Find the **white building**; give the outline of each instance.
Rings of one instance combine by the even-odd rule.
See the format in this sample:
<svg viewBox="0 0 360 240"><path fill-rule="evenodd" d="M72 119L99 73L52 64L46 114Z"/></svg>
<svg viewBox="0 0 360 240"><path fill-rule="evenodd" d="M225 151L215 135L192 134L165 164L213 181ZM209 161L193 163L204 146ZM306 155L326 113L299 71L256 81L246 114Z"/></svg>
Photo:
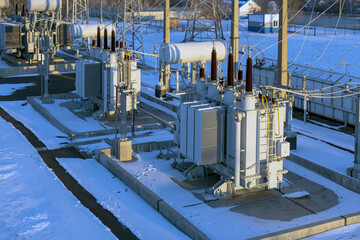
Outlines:
<svg viewBox="0 0 360 240"><path fill-rule="evenodd" d="M256 2L257 1L251 0L245 0L243 1L239 1L239 13L240 17L243 17L248 15L249 14L255 13L256 11L260 11L261 8L260 7Z"/></svg>

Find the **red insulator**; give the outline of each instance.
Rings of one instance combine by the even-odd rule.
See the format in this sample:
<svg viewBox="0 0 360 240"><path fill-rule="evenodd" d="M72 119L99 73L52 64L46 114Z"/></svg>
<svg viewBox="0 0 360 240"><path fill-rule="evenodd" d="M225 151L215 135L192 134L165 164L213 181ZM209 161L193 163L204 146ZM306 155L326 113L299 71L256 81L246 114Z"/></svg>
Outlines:
<svg viewBox="0 0 360 240"><path fill-rule="evenodd" d="M230 52L228 58L228 73L227 77L228 81L227 82L228 86L233 86L234 84L234 61L232 52Z"/></svg>
<svg viewBox="0 0 360 240"><path fill-rule="evenodd" d="M104 49L108 49L108 35L106 27L105 26L104 35Z"/></svg>
<svg viewBox="0 0 360 240"><path fill-rule="evenodd" d="M214 47L212 51L211 60L211 81L216 81L217 79L217 55L215 47Z"/></svg>
<svg viewBox="0 0 360 240"><path fill-rule="evenodd" d="M252 92L252 86L253 88L252 83L252 60L250 56L247 60L246 73L246 92Z"/></svg>
<svg viewBox="0 0 360 240"><path fill-rule="evenodd" d="M97 47L99 47L100 49L101 45L101 37L100 26L98 26L97 31Z"/></svg>
<svg viewBox="0 0 360 240"><path fill-rule="evenodd" d="M243 70L239 69L241 70L238 70L238 81L243 81Z"/></svg>
<svg viewBox="0 0 360 240"><path fill-rule="evenodd" d="M115 44L116 44L115 41L115 32L116 31L112 30L111 41L111 51L114 52L115 52L116 47Z"/></svg>
<svg viewBox="0 0 360 240"><path fill-rule="evenodd" d="M206 68L202 67L200 69L200 79L205 79L205 69Z"/></svg>

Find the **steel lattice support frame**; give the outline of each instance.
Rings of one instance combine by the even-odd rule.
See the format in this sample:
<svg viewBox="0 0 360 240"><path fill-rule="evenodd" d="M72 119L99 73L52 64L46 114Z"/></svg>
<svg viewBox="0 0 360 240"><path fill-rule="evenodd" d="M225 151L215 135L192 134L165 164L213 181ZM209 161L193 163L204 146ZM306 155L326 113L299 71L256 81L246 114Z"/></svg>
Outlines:
<svg viewBox="0 0 360 240"><path fill-rule="evenodd" d="M191 0L190 10L189 13L185 35L183 42L193 41L197 38L200 38L202 40L225 40L222 27L221 20L221 15L220 0ZM211 23L206 22L205 20L211 21Z"/></svg>
<svg viewBox="0 0 360 240"><path fill-rule="evenodd" d="M141 15L140 14L142 7L140 0L119 0L118 5L115 24L117 28L117 39L125 43L125 48L130 49L135 51L144 52ZM143 55L139 55L140 60L139 63L145 66L145 59Z"/></svg>

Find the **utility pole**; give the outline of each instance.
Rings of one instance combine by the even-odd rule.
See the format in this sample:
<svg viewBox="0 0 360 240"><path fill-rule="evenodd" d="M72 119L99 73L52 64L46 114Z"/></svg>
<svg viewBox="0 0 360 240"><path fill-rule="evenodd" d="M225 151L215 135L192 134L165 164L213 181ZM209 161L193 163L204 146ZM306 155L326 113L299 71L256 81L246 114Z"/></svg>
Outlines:
<svg viewBox="0 0 360 240"><path fill-rule="evenodd" d="M238 66L239 58L239 11L239 0L233 0L232 3L232 14L231 33L231 46L233 54L234 61L234 65L235 79L237 79Z"/></svg>
<svg viewBox="0 0 360 240"><path fill-rule="evenodd" d="M164 17L164 25L163 42L169 44L170 42L170 0L165 0ZM166 92L170 90L170 85L169 81L170 75L170 65L168 64L164 66L163 82L166 88Z"/></svg>
<svg viewBox="0 0 360 240"><path fill-rule="evenodd" d="M288 86L287 81L287 34L288 10L288 1L286 0L281 0L281 4L280 9L281 7L279 18L279 27L280 27L278 35L278 75L277 73L278 78L278 82L281 86L286 87ZM280 96L284 97L285 93L283 91Z"/></svg>

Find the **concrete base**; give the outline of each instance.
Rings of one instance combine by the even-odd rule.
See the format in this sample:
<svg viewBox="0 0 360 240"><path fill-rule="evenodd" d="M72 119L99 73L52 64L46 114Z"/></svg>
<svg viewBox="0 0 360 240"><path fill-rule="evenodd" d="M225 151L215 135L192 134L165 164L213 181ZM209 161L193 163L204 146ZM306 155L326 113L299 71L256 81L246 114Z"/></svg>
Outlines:
<svg viewBox="0 0 360 240"><path fill-rule="evenodd" d="M127 139L124 140L120 139L116 141L118 142L117 143L115 149L115 154L116 158L120 160L122 162L131 161L132 159L132 151L133 153L132 146L132 141Z"/></svg>
<svg viewBox="0 0 360 240"><path fill-rule="evenodd" d="M156 85L155 90L155 95L157 98L161 98L166 96L166 86L164 85Z"/></svg>
<svg viewBox="0 0 360 240"><path fill-rule="evenodd" d="M354 178L359 179L360 179L360 166L357 166L356 163L354 167L347 168L347 175Z"/></svg>
<svg viewBox="0 0 360 240"><path fill-rule="evenodd" d="M48 95L44 95L41 100L42 100L42 104L50 104L54 103L54 100Z"/></svg>

